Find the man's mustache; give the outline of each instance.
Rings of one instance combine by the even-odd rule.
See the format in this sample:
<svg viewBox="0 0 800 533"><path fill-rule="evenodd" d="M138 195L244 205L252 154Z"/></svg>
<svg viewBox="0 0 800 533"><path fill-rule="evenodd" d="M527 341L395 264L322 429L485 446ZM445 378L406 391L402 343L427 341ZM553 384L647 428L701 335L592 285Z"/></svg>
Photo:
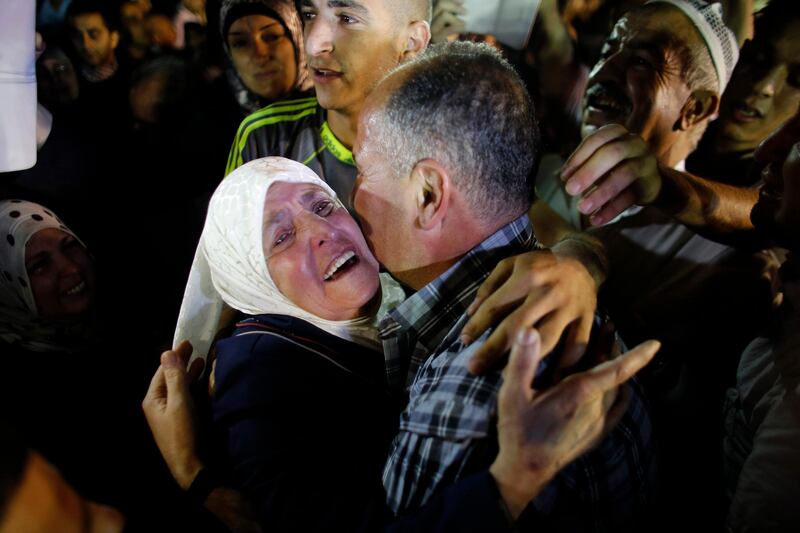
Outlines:
<svg viewBox="0 0 800 533"><path fill-rule="evenodd" d="M591 86L586 92L586 102L590 105L597 103L606 103L613 102L616 106L624 108L626 112L630 112L632 106L628 97L620 88L612 84L602 82Z"/></svg>

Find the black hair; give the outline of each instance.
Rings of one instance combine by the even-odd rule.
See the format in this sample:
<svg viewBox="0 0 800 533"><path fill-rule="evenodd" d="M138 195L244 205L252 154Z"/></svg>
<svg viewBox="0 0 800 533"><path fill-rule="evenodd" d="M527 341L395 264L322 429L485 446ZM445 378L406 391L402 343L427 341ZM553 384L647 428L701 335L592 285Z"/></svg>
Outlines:
<svg viewBox="0 0 800 533"><path fill-rule="evenodd" d="M67 9L66 15L68 20L80 15L97 13L102 17L105 24L110 32L119 32L120 26L118 12L111 8L117 6L117 2L110 2L102 0L73 0Z"/></svg>
<svg viewBox="0 0 800 533"><path fill-rule="evenodd" d="M773 34L783 32L791 23L800 18L800 4L795 0L770 0L768 4L756 13L754 19L754 33L757 39L765 38L769 39Z"/></svg>

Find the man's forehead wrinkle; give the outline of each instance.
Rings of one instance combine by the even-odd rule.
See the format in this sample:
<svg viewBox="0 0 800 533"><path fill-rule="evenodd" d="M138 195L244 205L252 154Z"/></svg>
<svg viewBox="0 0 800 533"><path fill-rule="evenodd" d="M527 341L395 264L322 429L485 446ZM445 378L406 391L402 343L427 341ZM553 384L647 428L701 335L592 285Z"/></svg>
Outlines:
<svg viewBox="0 0 800 533"><path fill-rule="evenodd" d="M702 38L691 22L679 9L667 4L655 4L658 8L630 14L626 31L629 41L626 46L642 49L663 60L665 64L669 64L682 69L687 66L683 64L691 55L694 47L701 47L706 51ZM675 65L675 61L679 61L680 65Z"/></svg>
<svg viewBox="0 0 800 533"><path fill-rule="evenodd" d="M634 50L643 51L650 54L655 58L663 62L669 57L673 55L671 52L678 49L678 43L676 43L672 36L665 33L661 33L650 36L642 36L631 40L627 45L630 49Z"/></svg>

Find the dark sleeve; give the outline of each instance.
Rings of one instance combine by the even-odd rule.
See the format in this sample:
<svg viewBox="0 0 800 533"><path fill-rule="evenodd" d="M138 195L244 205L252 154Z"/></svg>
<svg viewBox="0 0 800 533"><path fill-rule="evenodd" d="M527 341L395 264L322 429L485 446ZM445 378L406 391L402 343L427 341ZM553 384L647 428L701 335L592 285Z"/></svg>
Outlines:
<svg viewBox="0 0 800 533"><path fill-rule="evenodd" d="M267 531L353 531L358 529L371 500L380 489L380 468L387 439L375 419L381 411L375 408L380 401L375 392L326 359L281 336L268 334L252 334L229 338L219 343L213 411L215 428L224 443L233 482L251 501L259 521Z"/></svg>
<svg viewBox="0 0 800 533"><path fill-rule="evenodd" d="M487 470L464 479L454 485L448 487L422 507L411 514L396 519L383 529L388 532L412 531L463 532L474 531L501 532L514 530L514 523L504 503L494 480Z"/></svg>
<svg viewBox="0 0 800 533"><path fill-rule="evenodd" d="M261 110L246 117L241 123L234 138L228 157L225 173L226 176L243 164L258 158L270 155L278 155L277 146L277 130L273 129L268 126L258 125L257 119L266 110Z"/></svg>
<svg viewBox="0 0 800 533"><path fill-rule="evenodd" d="M374 409L379 400L331 363L282 337L256 334L234 337L219 343L214 404L215 425L226 444L234 483L253 503L259 522L266 531L429 531L510 530L511 523L493 480L487 472L477 475L447 489L417 512L395 520L386 504L380 474L386 455L388 441L379 428L378 416L389 417L394 415Z"/></svg>

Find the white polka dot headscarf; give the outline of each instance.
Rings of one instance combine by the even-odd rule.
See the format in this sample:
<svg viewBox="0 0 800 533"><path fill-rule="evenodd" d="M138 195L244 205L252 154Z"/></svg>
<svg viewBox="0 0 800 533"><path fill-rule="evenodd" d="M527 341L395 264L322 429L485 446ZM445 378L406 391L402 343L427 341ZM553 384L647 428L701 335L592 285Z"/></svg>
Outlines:
<svg viewBox="0 0 800 533"><path fill-rule="evenodd" d="M41 319L36 306L25 264L25 250L30 238L39 231L50 228L58 229L70 235L83 244L77 236L50 210L38 204L21 200L2 200L0 204L0 296L0 338L11 344L18 344L35 351L48 351L65 349L62 338L63 328L60 323Z"/></svg>

